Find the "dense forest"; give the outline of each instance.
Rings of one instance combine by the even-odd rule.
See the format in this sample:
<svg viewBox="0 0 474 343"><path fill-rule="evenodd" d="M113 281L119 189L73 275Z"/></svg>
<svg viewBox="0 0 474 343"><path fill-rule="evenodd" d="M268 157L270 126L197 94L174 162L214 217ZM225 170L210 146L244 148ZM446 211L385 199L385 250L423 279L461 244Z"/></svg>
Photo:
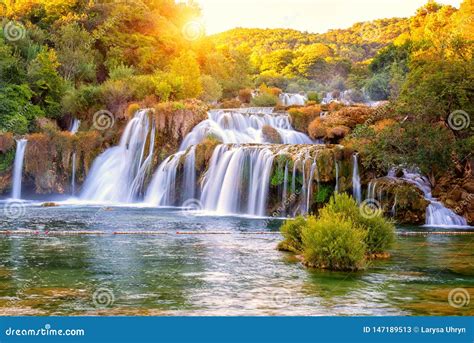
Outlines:
<svg viewBox="0 0 474 343"><path fill-rule="evenodd" d="M292 110L296 128L309 133L312 138L324 138L327 128L314 118L321 111L320 100L328 92L334 95L349 89L352 102L389 100L388 104L370 112L364 121L347 124L347 120L332 122L344 132L339 138L362 153L365 166L384 173L393 165L415 165L435 183L446 172L455 170L460 176L471 167L470 158L474 143L470 122L474 107L474 67L473 62L474 6L472 0L464 0L459 9L430 1L409 18L380 19L372 22L358 23L347 29L330 31L323 34L312 34L286 29L236 29L209 37L199 20L200 8L192 2L178 3L168 0L87 1L83 0L6 0L1 3L2 19L0 38L0 132L21 135L68 128L73 117L83 121L82 129L93 128L92 115L101 109L109 111L118 119L126 118L132 109L172 101L177 109L185 99L198 99L209 106L236 107L250 103L259 106L276 106L279 92L305 92L310 100L306 108ZM1 154L2 170L12 163L13 154ZM252 98L253 89L259 89L259 96Z"/></svg>

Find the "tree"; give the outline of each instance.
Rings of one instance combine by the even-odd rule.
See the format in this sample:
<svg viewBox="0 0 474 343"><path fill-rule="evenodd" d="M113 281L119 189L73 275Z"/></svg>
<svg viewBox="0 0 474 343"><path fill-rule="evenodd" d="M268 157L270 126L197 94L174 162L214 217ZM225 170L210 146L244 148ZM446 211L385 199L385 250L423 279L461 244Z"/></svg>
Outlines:
<svg viewBox="0 0 474 343"><path fill-rule="evenodd" d="M207 75L203 75L201 78L202 85L203 91L200 97L202 101L211 102L218 101L222 96L222 88L218 82L211 76Z"/></svg>
<svg viewBox="0 0 474 343"><path fill-rule="evenodd" d="M65 83L58 72L59 63L57 59L57 56L54 50L45 50L38 54L28 67L28 72L27 74L30 87L33 92L32 102L44 108L46 115L51 118L56 118L60 116L61 112L61 99L65 90Z"/></svg>
<svg viewBox="0 0 474 343"><path fill-rule="evenodd" d="M190 51L184 52L172 61L170 68L170 71L173 76L182 78L183 83L183 87L182 92L178 96L182 99L199 97L203 90L200 80L200 69L199 65L196 60L195 55Z"/></svg>
<svg viewBox="0 0 474 343"><path fill-rule="evenodd" d="M81 81L92 81L95 77L95 69L93 44L94 40L90 33L81 28L77 23L72 23L61 27L53 38L58 58L58 62L60 63L59 70L61 74L66 80L71 81L75 84Z"/></svg>
<svg viewBox="0 0 474 343"><path fill-rule="evenodd" d="M33 120L36 118L44 115L40 108L31 104L30 100L33 94L27 85L10 85L6 87L0 87L0 131L12 132L18 134L26 134L32 127Z"/></svg>

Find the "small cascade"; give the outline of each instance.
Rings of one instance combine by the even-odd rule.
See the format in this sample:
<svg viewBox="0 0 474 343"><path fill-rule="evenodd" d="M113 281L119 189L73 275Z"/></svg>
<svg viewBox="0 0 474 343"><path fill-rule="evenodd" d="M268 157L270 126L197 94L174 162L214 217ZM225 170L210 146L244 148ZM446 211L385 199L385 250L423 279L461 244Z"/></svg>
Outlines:
<svg viewBox="0 0 474 343"><path fill-rule="evenodd" d="M213 110L208 113L208 119L198 124L185 138L180 147L180 151L185 150L191 146L198 144L204 139L209 136L213 136L225 144L266 143L270 143L265 140L262 130L266 126L275 129L279 135L283 144L310 144L314 142L305 134L295 131L291 125L290 118L287 114L279 113L273 113L273 108L250 108L248 109L218 110Z"/></svg>
<svg viewBox="0 0 474 343"><path fill-rule="evenodd" d="M74 197L76 190L76 181L75 183L76 175L76 155L75 151L72 155L72 169L71 186L71 192Z"/></svg>
<svg viewBox="0 0 474 343"><path fill-rule="evenodd" d="M310 201L311 197L313 194L313 190L312 188L314 175L317 168L317 156L316 156L313 161L311 167L309 176L308 180L307 193L306 205L305 209L306 213L308 213L310 209Z"/></svg>
<svg viewBox="0 0 474 343"><path fill-rule="evenodd" d="M402 179L413 184L423 192L426 200L430 202L426 211L426 226L435 227L454 227L459 226L463 227L468 226L466 219L447 208L435 198L431 195L431 186L428 179L415 172L410 172L406 170L403 170L403 175Z"/></svg>
<svg viewBox="0 0 474 343"><path fill-rule="evenodd" d="M184 170L183 183L182 187L184 196L182 200L184 201L195 198L196 179L195 156L195 151L196 147L192 146L186 156L184 164Z"/></svg>
<svg viewBox="0 0 474 343"><path fill-rule="evenodd" d="M72 167L71 188L71 192L74 197L76 190L76 152L73 152L72 157ZM69 129L69 132L73 135L74 135L78 132L80 125L80 120L74 118Z"/></svg>
<svg viewBox="0 0 474 343"><path fill-rule="evenodd" d="M279 99L282 105L285 106L304 106L307 100L307 97L303 95L299 94L286 93L282 93L281 95L280 93Z"/></svg>
<svg viewBox="0 0 474 343"><path fill-rule="evenodd" d="M281 214L285 215L286 213L287 202L288 196L288 181L289 165L288 160L285 164L284 175L283 185L282 196L282 204L281 208L283 209L283 213Z"/></svg>
<svg viewBox="0 0 474 343"><path fill-rule="evenodd" d="M80 125L81 121L75 118L74 118L71 123L71 124L69 128L69 132L73 134L73 135L77 133L80 127Z"/></svg>
<svg viewBox="0 0 474 343"><path fill-rule="evenodd" d="M20 139L16 141L17 146L15 156L13 173L12 194L12 199L21 199L22 181L22 175L24 159L27 143L27 139Z"/></svg>
<svg viewBox="0 0 474 343"><path fill-rule="evenodd" d="M222 145L215 149L204 185L201 200L205 210L213 211L220 214L238 214L243 213L251 215L263 216L266 215L266 207L269 184L275 154L267 148L263 148L248 146L226 146Z"/></svg>
<svg viewBox="0 0 474 343"><path fill-rule="evenodd" d="M360 204L362 200L361 187L361 183L359 171L358 160L358 154L354 154L352 157L353 163L353 173L352 178L353 192L353 196L357 202L359 204Z"/></svg>
<svg viewBox="0 0 474 343"><path fill-rule="evenodd" d="M225 199L224 195L216 195L217 191L214 186L219 178L221 183L228 179L232 173L237 175L242 165L237 165L240 159L247 161L250 159L249 155L256 155L256 150L262 150L262 148L230 148L225 145L255 143L274 145L264 139L263 130L266 125L280 134L283 142L290 144L309 144L313 141L306 135L296 131L292 128L288 114L282 113L273 113L273 108L244 108L242 109L220 110L209 111L207 119L196 126L184 139L178 152L165 160L158 168L146 192L145 203L155 206L181 206L184 201L200 196L205 209L222 213L228 210L228 213L247 213L242 206L229 202L217 205L215 197ZM197 190L195 163L195 146L210 135L224 143L214 150L207 173L203 178L201 190ZM249 214L258 215L261 202L254 198L255 204L249 203ZM229 170L220 170L227 167L235 169ZM249 168L257 167L250 164ZM233 182L237 183L237 178ZM227 175L227 179L223 177Z"/></svg>
<svg viewBox="0 0 474 343"><path fill-rule="evenodd" d="M335 162L336 179L335 192L338 193L339 191L339 161L335 160L337 159L335 157L334 164Z"/></svg>
<svg viewBox="0 0 474 343"><path fill-rule="evenodd" d="M80 198L86 200L90 200L99 202L128 203L135 201L142 189L147 174L151 166L154 149L155 127L154 121L149 117L149 110L145 109L137 112L134 117L127 125L121 138L119 145L108 149L97 157L85 182ZM148 154L146 151L148 146Z"/></svg>
<svg viewBox="0 0 474 343"><path fill-rule="evenodd" d="M375 199L376 197L375 191L376 192L377 179L373 179L375 180L370 181L368 185L367 198L368 199Z"/></svg>

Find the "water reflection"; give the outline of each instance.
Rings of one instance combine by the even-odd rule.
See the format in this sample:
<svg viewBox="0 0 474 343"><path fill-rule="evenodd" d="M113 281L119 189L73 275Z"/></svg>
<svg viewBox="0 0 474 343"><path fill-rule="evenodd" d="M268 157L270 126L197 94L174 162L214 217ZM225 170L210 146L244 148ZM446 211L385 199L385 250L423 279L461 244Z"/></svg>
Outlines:
<svg viewBox="0 0 474 343"><path fill-rule="evenodd" d="M29 206L24 217L18 220L0 218L0 230L30 229L38 231L38 235L0 235L0 315L87 315L92 314L115 315L401 315L406 314L429 315L435 314L458 315L474 314L471 306L456 309L448 304L447 298L451 289L461 287L474 296L474 244L470 236L453 236L399 237L391 259L372 263L368 270L356 273L339 273L304 269L293 255L279 252L275 248L280 238L278 234L258 235L238 234L244 232L264 231L269 233L278 230L279 221L226 217L183 216L179 210L169 209L114 208L108 209L75 206L51 208ZM113 302L105 306L97 306L93 298L98 289L108 289L113 295ZM55 236L52 232L104 230L104 235ZM155 231L165 234L155 235L114 235L113 231L134 231L139 230ZM225 235L177 235L177 231L225 232Z"/></svg>

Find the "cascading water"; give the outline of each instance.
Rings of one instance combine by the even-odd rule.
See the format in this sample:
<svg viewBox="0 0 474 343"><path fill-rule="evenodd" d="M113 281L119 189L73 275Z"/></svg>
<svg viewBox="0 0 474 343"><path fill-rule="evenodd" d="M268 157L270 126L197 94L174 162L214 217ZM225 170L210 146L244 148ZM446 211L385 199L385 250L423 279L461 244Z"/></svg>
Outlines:
<svg viewBox="0 0 474 343"><path fill-rule="evenodd" d="M273 108L258 108L251 111L249 109L219 110L213 110L209 112L208 119L199 124L186 136L181 145L180 151L185 150L192 145L198 144L205 138L212 135L225 144L264 143L269 143L262 132L264 127L267 126L274 128L278 133L283 144L309 144L313 143L308 136L293 129L291 125L290 118L287 114L277 113L273 113Z"/></svg>
<svg viewBox="0 0 474 343"><path fill-rule="evenodd" d="M358 154L354 154L352 157L353 163L352 186L353 184L353 196L357 202L358 203L360 204L362 199L361 188L361 183L359 171L358 160Z"/></svg>
<svg viewBox="0 0 474 343"><path fill-rule="evenodd" d="M426 226L435 227L468 227L466 219L458 215L451 210L447 208L435 198L431 195L431 187L429 181L418 173L405 170L403 170L403 175L402 179L413 184L423 192L426 200L430 202L426 211Z"/></svg>
<svg viewBox="0 0 474 343"><path fill-rule="evenodd" d="M243 144L258 143L272 145L265 138L263 131L265 126L275 129L281 139L282 143L289 144L307 144L314 143L308 136L293 129L288 114L273 113L273 108L245 108L243 109L221 110L213 110L208 113L208 119L197 125L184 139L178 152L165 160L158 168L148 188L145 198L145 203L155 206L180 206L185 201L199 196L196 192L195 146L207 137L212 136L226 144ZM262 202L256 201L255 208L249 210L240 205L238 209L236 204L226 204L216 205L217 199L229 199L224 196L216 195L217 189L208 197L207 196L211 184L217 183L216 178L226 176L220 174L228 172L236 176L237 170L222 170L218 174L215 168L226 168L225 159L234 153L230 169L236 164L239 158L248 159L249 148L236 151L236 147L227 151L225 158L220 155L226 149L224 145L215 149L208 172L203 182L201 199L205 209L222 213L237 213L241 211L248 214L261 215L259 209ZM182 174L180 168L180 162L184 157L184 164ZM253 155L256 150L263 148L253 148ZM258 167L251 164L251 168ZM228 190L228 186L221 191ZM182 189L181 193L176 190ZM216 199L211 200L214 195Z"/></svg>
<svg viewBox="0 0 474 343"><path fill-rule="evenodd" d="M21 199L22 180L22 176L24 157L26 149L27 143L27 139L20 139L16 141L17 145L16 150L14 164L13 176L12 193L12 199Z"/></svg>
<svg viewBox="0 0 474 343"><path fill-rule="evenodd" d="M76 152L73 152L72 157L72 168L71 187L71 191L72 195L75 195L76 187L76 180L75 182L76 176ZM78 132L80 125L80 120L74 118L71 124L69 131L72 135L74 135Z"/></svg>
<svg viewBox="0 0 474 343"><path fill-rule="evenodd" d="M137 200L137 197L142 189L146 176L151 166L154 148L155 130L154 120L150 119L148 108L137 112L132 120L128 123L122 136L119 145L108 149L95 160L84 185L80 198L84 200L89 200L98 202L129 203ZM148 154L145 153L148 146Z"/></svg>
<svg viewBox="0 0 474 343"><path fill-rule="evenodd" d="M69 130L70 133L75 134L78 132L80 125L81 121L75 118L74 118L71 123Z"/></svg>
<svg viewBox="0 0 474 343"><path fill-rule="evenodd" d="M280 93L279 99L283 106L304 106L307 100L307 97L303 95L299 94L286 93L282 93L281 95Z"/></svg>
<svg viewBox="0 0 474 343"><path fill-rule="evenodd" d="M269 181L273 164L273 160L275 156L273 152L266 148L247 146L228 146L222 145L215 150L208 173L210 177L207 177L203 186L203 192L201 197L201 201L205 209L211 211L221 214L232 214L245 213L251 215L264 216L266 213L266 205L269 186Z"/></svg>

